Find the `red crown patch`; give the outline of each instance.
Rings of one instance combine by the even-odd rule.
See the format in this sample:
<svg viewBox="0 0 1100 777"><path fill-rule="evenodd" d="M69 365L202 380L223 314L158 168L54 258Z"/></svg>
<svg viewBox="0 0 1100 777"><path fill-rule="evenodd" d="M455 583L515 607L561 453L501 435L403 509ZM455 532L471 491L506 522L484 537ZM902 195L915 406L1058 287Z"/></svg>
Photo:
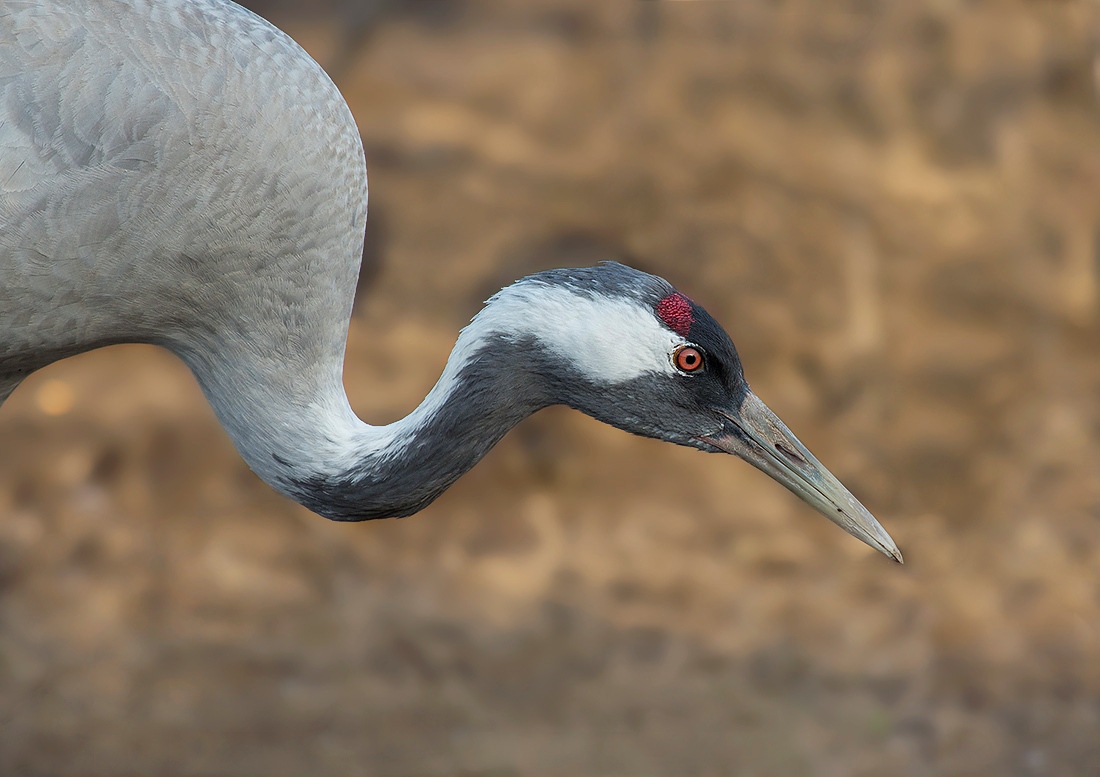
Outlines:
<svg viewBox="0 0 1100 777"><path fill-rule="evenodd" d="M678 292L673 292L660 300L656 308L657 315L673 331L684 337L688 337L693 321L693 307L691 301L686 297Z"/></svg>

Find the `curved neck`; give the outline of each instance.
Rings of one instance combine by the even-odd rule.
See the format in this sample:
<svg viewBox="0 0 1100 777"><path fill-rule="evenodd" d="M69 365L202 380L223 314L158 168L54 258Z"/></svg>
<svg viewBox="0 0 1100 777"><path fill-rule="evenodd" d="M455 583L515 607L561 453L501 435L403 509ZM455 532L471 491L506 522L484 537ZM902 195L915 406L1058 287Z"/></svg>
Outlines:
<svg viewBox="0 0 1100 777"><path fill-rule="evenodd" d="M510 348L496 348L492 338L485 340L463 333L439 381L418 408L402 420L383 427L371 427L351 415L344 418L352 429L344 447L327 466L307 475L299 472L275 479L274 486L312 510L331 519L353 521L410 515L424 508L481 459L516 423L551 403L539 377L519 362L520 351Z"/></svg>
<svg viewBox="0 0 1100 777"><path fill-rule="evenodd" d="M526 339L500 333L486 309L461 333L441 377L422 403L406 417L386 426L369 426L354 414L344 392L339 368L309 369L309 375L287 375L277 387L241 377L242 359L219 358L216 363L204 362L193 354L180 353L193 369L219 417L250 467L272 487L329 519L352 521L411 515L426 506L481 459L517 422L553 402L537 347ZM223 374L227 365L233 365L234 374Z"/></svg>

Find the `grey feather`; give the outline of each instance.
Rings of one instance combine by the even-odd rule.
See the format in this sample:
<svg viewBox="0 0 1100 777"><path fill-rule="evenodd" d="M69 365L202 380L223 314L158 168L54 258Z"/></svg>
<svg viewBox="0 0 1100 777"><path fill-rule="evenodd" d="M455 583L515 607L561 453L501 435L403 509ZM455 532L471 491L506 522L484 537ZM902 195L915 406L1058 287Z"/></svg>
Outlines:
<svg viewBox="0 0 1100 777"><path fill-rule="evenodd" d="M0 386L59 358L115 342L150 342L170 347L188 362L241 450L270 447L260 436L293 436L295 428L271 430L268 420L284 405L308 406L331 392L339 402L342 361L366 216L366 174L360 137L346 103L324 72L295 42L267 22L232 3L208 0L3 0L0 25ZM283 424L309 423L311 419L290 413Z"/></svg>

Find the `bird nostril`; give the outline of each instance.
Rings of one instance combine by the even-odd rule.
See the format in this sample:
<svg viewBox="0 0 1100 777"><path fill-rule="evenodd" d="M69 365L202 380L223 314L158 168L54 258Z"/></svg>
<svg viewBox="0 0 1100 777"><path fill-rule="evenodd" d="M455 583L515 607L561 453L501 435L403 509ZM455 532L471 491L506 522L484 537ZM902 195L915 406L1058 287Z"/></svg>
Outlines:
<svg viewBox="0 0 1100 777"><path fill-rule="evenodd" d="M795 464L804 465L807 463L801 456L781 443L775 443L775 448Z"/></svg>

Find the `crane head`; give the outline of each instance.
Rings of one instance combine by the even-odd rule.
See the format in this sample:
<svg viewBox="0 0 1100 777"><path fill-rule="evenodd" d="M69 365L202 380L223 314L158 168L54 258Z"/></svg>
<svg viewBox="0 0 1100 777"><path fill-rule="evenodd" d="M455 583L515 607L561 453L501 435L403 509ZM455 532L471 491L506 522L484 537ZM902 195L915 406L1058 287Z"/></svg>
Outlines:
<svg viewBox="0 0 1100 777"><path fill-rule="evenodd" d="M595 418L630 432L710 452L731 453L763 471L852 535L900 563L903 559L895 543L869 511L823 466L768 407L749 389L735 345L725 331L702 307L658 277L610 261L591 268L546 271L524 279L496 295L489 306L510 319L510 339L528 344L546 364L541 370L551 403L567 404Z"/></svg>

